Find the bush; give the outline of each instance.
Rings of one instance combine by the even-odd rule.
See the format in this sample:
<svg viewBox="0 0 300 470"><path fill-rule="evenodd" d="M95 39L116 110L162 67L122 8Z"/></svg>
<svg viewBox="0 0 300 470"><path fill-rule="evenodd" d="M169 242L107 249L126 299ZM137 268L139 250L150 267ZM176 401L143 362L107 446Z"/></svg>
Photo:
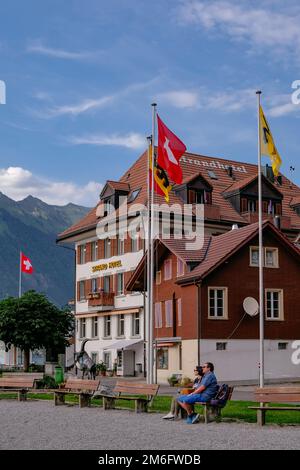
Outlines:
<svg viewBox="0 0 300 470"><path fill-rule="evenodd" d="M180 382L180 385L186 387L187 385L192 383L193 382L190 378L185 376L185 377L182 378Z"/></svg>
<svg viewBox="0 0 300 470"><path fill-rule="evenodd" d="M48 375L44 375L43 379L37 381L37 388L40 389L44 389L42 388L49 389L53 389L58 388L58 386L55 381L54 377Z"/></svg>
<svg viewBox="0 0 300 470"><path fill-rule="evenodd" d="M40 365L32 363L29 366L28 372L44 372L44 365Z"/></svg>
<svg viewBox="0 0 300 470"><path fill-rule="evenodd" d="M177 375L175 374L173 374L167 379L170 386L174 386L178 384L179 383L179 379Z"/></svg>

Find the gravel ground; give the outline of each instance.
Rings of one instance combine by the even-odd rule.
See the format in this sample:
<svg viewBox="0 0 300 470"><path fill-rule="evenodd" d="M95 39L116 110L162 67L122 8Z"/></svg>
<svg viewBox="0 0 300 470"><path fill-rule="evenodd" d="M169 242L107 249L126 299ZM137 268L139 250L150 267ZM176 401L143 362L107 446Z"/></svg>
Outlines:
<svg viewBox="0 0 300 470"><path fill-rule="evenodd" d="M1 399L0 404L0 420L1 424L0 439L0 449L62 449L123 450L127 449L146 450L171 450L234 449L300 449L300 426L288 426L282 427L270 425L260 429L254 424L228 423L219 423L188 425L184 422L167 422L162 419L162 414L152 413L145 415L122 410L104 411L99 408L88 408L80 409L76 406L54 407L53 402L33 401L20 403L16 401Z"/></svg>

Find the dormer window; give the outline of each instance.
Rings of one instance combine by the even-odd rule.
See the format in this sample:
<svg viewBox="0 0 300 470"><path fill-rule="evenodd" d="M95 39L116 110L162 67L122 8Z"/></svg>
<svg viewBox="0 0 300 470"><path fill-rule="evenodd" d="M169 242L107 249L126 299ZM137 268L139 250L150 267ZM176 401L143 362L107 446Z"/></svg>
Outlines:
<svg viewBox="0 0 300 470"><path fill-rule="evenodd" d="M198 175L194 175L184 180L181 185L176 186L175 191L178 196L180 196L184 203L191 204L212 204L212 187L210 183L199 173Z"/></svg>
<svg viewBox="0 0 300 470"><path fill-rule="evenodd" d="M104 211L106 215L107 215L113 212L113 207L111 198L106 198L108 199L104 200Z"/></svg>

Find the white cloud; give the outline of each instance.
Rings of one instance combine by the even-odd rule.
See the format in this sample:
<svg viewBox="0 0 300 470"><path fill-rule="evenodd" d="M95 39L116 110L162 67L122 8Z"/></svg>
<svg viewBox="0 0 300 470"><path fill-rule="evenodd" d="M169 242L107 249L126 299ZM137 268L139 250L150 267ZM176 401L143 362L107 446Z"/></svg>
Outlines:
<svg viewBox="0 0 300 470"><path fill-rule="evenodd" d="M277 11L269 7L261 1L259 9L252 6L250 2L246 4L242 2L214 1L186 0L182 2L177 14L180 22L186 24L198 24L202 27L208 30L216 30L227 34L233 38L246 40L259 48L267 48L271 46L288 49L297 52L300 41L300 31L299 27L300 19L300 13L299 9L294 9L289 12L287 8L284 12Z"/></svg>
<svg viewBox="0 0 300 470"><path fill-rule="evenodd" d="M56 106L37 113L39 117L48 118L52 118L60 116L67 115L76 116L85 112L95 109L99 109L104 107L109 104L114 100L114 96L105 96L98 99L86 99L74 105L68 105Z"/></svg>
<svg viewBox="0 0 300 470"><path fill-rule="evenodd" d="M178 90L176 91L167 92L159 94L157 98L159 102L170 104L177 108L196 108L198 104L198 93L185 90Z"/></svg>
<svg viewBox="0 0 300 470"><path fill-rule="evenodd" d="M92 180L86 184L80 185L65 181L53 181L46 178L35 175L28 170L20 167L9 167L0 169L0 187L2 192L9 197L15 200L21 200L30 195L38 198L49 204L64 205L71 202L88 206L94 206L97 202L99 194L103 185Z"/></svg>
<svg viewBox="0 0 300 470"><path fill-rule="evenodd" d="M101 146L119 146L137 150L140 150L146 147L146 139L143 135L136 133L123 134L125 135L117 134L106 135L96 134L91 134L84 136L73 136L67 139L68 142L74 145L84 145L82 144Z"/></svg>
<svg viewBox="0 0 300 470"><path fill-rule="evenodd" d="M77 52L61 49L57 49L44 46L40 41L36 41L27 46L26 51L30 53L33 53L56 58L70 60L80 60L78 61L86 60L90 60L98 56L102 52L96 51L97 52L85 51Z"/></svg>

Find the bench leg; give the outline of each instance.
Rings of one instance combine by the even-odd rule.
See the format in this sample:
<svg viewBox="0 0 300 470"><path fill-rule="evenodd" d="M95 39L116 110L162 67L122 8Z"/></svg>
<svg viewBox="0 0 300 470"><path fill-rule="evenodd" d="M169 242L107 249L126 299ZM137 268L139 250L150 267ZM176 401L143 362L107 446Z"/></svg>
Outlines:
<svg viewBox="0 0 300 470"><path fill-rule="evenodd" d="M205 424L207 424L211 422L220 420L221 416L221 410L219 407L207 405L204 405L204 418Z"/></svg>
<svg viewBox="0 0 300 470"><path fill-rule="evenodd" d="M86 407L90 407L91 403L91 397L89 395L85 394L80 394L79 397L79 407L81 408Z"/></svg>
<svg viewBox="0 0 300 470"><path fill-rule="evenodd" d="M185 409L181 407L180 408L181 419L187 419L187 413Z"/></svg>
<svg viewBox="0 0 300 470"><path fill-rule="evenodd" d="M103 397L103 408L104 410L113 409L115 408L115 398L107 397Z"/></svg>
<svg viewBox="0 0 300 470"><path fill-rule="evenodd" d="M257 410L257 424L261 426L265 425L265 418L266 410Z"/></svg>
<svg viewBox="0 0 300 470"><path fill-rule="evenodd" d="M21 391L18 391L18 401L26 401L27 399L27 391L23 390L19 390Z"/></svg>
<svg viewBox="0 0 300 470"><path fill-rule="evenodd" d="M136 413L147 412L148 410L148 403L144 400L139 399L135 400L135 411Z"/></svg>
<svg viewBox="0 0 300 470"><path fill-rule="evenodd" d="M64 405L65 403L65 394L54 392L54 402L55 406Z"/></svg>

